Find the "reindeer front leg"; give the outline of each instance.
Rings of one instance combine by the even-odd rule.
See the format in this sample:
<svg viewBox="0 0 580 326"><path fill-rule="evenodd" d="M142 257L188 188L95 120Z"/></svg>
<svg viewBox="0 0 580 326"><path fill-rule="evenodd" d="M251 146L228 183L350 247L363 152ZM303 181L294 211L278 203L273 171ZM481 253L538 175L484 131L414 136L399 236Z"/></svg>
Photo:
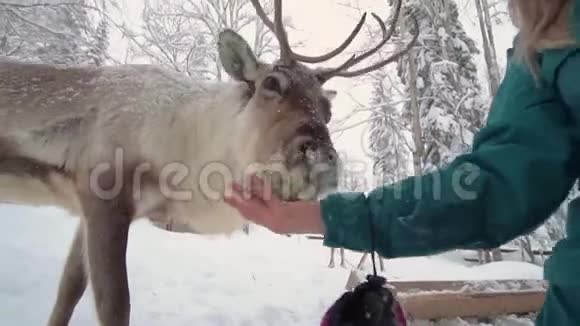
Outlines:
<svg viewBox="0 0 580 326"><path fill-rule="evenodd" d="M335 267L334 258L335 248L329 248L331 249L330 252L330 260L328 266L329 268L333 268Z"/></svg>
<svg viewBox="0 0 580 326"><path fill-rule="evenodd" d="M83 295L87 286L87 279L84 258L84 226L82 220L76 231L61 278L58 291L57 298L48 322L48 326L65 326L69 324L71 317L76 306Z"/></svg>
<svg viewBox="0 0 580 326"><path fill-rule="evenodd" d="M129 229L131 222L131 206L125 189L113 199L107 200L101 199L91 191L84 190L81 196L81 201L86 219L86 246L90 279L94 293L94 297L98 318L102 326L129 326L130 320L130 299L126 261L126 253ZM112 180L105 175L107 181Z"/></svg>
<svg viewBox="0 0 580 326"><path fill-rule="evenodd" d="M340 266L344 268L346 268L345 257L345 252L344 248L340 248L341 262Z"/></svg>

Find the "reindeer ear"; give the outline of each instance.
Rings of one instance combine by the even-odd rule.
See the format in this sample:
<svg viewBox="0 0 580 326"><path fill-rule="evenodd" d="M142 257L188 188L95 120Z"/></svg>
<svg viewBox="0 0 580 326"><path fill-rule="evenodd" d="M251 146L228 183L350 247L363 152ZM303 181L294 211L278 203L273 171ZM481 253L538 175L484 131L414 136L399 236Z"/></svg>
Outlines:
<svg viewBox="0 0 580 326"><path fill-rule="evenodd" d="M218 50L221 62L226 72L233 78L240 81L251 82L256 80L261 63L256 58L248 43L237 33L230 29L226 29L219 34L218 45Z"/></svg>

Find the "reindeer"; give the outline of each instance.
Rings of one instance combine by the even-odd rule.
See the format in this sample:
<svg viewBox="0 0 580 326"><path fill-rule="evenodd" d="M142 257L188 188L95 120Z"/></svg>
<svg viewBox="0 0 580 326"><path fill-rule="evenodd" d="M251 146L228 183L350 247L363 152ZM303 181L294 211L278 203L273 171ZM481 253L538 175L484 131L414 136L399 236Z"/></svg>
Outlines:
<svg viewBox="0 0 580 326"><path fill-rule="evenodd" d="M338 249L340 253L341 262L340 265L342 268L346 268L345 255L345 249L343 248L329 248L331 249L330 256L330 260L328 266L331 269L335 267L335 260L334 262L335 251ZM357 266L358 271L359 270L363 270L362 269L369 255L368 253L364 253L361 257L361 258ZM380 269L381 271L385 271L383 256L377 255L378 260L379 258Z"/></svg>
<svg viewBox="0 0 580 326"><path fill-rule="evenodd" d="M170 221L188 226L190 232L202 235L231 233L241 229L247 222L223 201L223 195L232 180L245 181L248 174L261 173L271 178L274 192L284 200L312 200L336 189L340 164L327 127L331 117L331 102L337 93L322 86L333 77L349 78L362 75L396 60L410 48L411 44L388 59L358 70L348 69L375 52L392 37L396 20L389 31L377 16L373 14L383 30L384 36L379 45L335 68L310 68L306 65L327 61L342 52L352 41L364 22L364 15L351 34L337 49L320 56L305 56L292 52L283 26L281 0L276 0L274 22L268 18L257 0L252 0L253 6L262 20L275 34L280 45L280 58L271 64L257 59L246 41L232 30L225 29L219 34L218 50L221 63L233 81L218 83L200 82L153 65L123 65L111 67L66 67L4 60L0 60L0 200L23 205L57 206L80 218L62 274L53 309L48 321L49 326L67 325L90 280L94 293L94 299L99 325L126 326L130 324L130 299L126 261L129 226L137 219L148 219L162 225Z"/></svg>
<svg viewBox="0 0 580 326"><path fill-rule="evenodd" d="M335 251L338 249L339 251L341 260L340 265L342 268L346 268L345 257L345 252L344 248L338 248L331 247L330 250L330 260L328 266L328 268L332 268L331 269L335 267L335 260L334 262Z"/></svg>

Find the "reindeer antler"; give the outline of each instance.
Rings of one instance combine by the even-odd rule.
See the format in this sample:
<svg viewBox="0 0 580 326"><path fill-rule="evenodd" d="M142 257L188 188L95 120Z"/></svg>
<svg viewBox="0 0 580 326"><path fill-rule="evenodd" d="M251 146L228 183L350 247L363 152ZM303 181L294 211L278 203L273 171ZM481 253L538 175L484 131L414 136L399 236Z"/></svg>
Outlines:
<svg viewBox="0 0 580 326"><path fill-rule="evenodd" d="M286 63L289 63L293 60L308 63L317 63L326 61L336 56L346 49L354 39L361 29L366 18L366 13L362 15L360 20L351 33L343 43L335 49L325 54L318 56L307 56L293 52L289 44L287 33L283 27L282 16L282 7L281 0L274 0L275 20L275 24L270 20L261 6L258 0L250 0L259 16L263 22L276 36L280 45L280 60Z"/></svg>
<svg viewBox="0 0 580 326"><path fill-rule="evenodd" d="M343 77L348 78L362 75L381 68L399 59L411 50L411 49L415 44L419 35L419 24L416 18L411 15L407 18L411 18L413 23L414 31L412 40L401 50L383 60L364 68L352 71L348 71L348 69L374 54L390 40L394 33L401 11L402 0L397 0L397 4L395 10L389 30L386 27L379 17L373 13L372 15L379 24L381 28L383 36L382 40L373 48L357 57L353 56L341 65L335 68L330 68L320 69L318 76L322 82L326 81L333 77Z"/></svg>
<svg viewBox="0 0 580 326"><path fill-rule="evenodd" d="M382 30L383 38L375 47L359 56L354 55L341 65L335 68L328 68L320 69L317 75L318 79L323 83L333 77L353 77L365 74L383 67L388 64L397 60L404 55L413 47L417 40L419 35L419 25L416 19L412 17L415 31L413 38L404 49L396 53L388 58L364 68L352 71L347 70L374 54L390 40L394 34L401 10L402 4L402 0L397 0L392 21L388 30L380 17L373 13L372 15L379 24ZM325 54L318 56L307 56L293 52L289 44L287 33L284 28L282 20L282 5L281 0L274 0L274 23L269 19L260 4L258 0L250 0L254 7L258 15L264 23L276 36L280 45L280 60L285 64L289 64L293 61L298 61L308 63L316 63L327 61L341 53L350 45L361 29L366 18L365 12L351 33L343 43L335 49Z"/></svg>

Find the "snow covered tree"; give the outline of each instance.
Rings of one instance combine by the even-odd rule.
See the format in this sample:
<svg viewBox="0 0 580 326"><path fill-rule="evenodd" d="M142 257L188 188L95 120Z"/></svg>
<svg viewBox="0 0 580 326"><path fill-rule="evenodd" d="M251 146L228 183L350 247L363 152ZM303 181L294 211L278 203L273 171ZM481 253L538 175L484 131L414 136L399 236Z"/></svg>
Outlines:
<svg viewBox="0 0 580 326"><path fill-rule="evenodd" d="M440 0L428 1L410 0L405 2L405 10L417 18L421 34L412 55L404 57L399 63L399 75L410 95L417 103L420 120L422 142L424 146L422 157L423 172L438 168L448 163L456 156L467 151L474 135L483 125L487 109L486 102L482 97L482 92L474 58L479 52L474 41L466 34L459 20L458 8L454 0ZM410 73L414 70L409 68L416 65L416 76ZM409 101L407 112L411 112L412 101ZM415 94L410 94L415 89Z"/></svg>
<svg viewBox="0 0 580 326"><path fill-rule="evenodd" d="M256 14L253 6L249 0L179 0L159 1L145 0L145 5L142 13L143 25L143 31L132 37L132 51L137 55L182 73L202 79L222 80L224 77L216 47L219 33L224 29L228 28L247 36L255 54L259 57L269 54L274 54L277 49L277 44L275 36L263 23ZM273 13L273 6L271 1L264 1L263 7L267 15Z"/></svg>
<svg viewBox="0 0 580 326"><path fill-rule="evenodd" d="M87 0L68 1L58 0L46 0L41 2L30 0L5 0L0 2L0 55L13 57L26 61L59 64L77 64L102 65L107 58L108 38L108 26L105 17L101 15L106 10L104 1L99 3L94 3Z"/></svg>
<svg viewBox="0 0 580 326"><path fill-rule="evenodd" d="M474 58L479 52L476 43L465 32L459 19L459 12L455 0L438 0L430 1L410 0L405 3L405 12L415 18L419 23L420 35L417 46L405 57L399 61L399 75L406 88L409 99L406 112L410 117L414 141L413 162L415 174L420 174L440 168L452 161L456 156L469 151L474 136L483 125L486 118L489 101L485 99ZM491 251L485 250L480 252L490 259L501 260L501 252L496 248ZM414 28L414 26L403 26L403 28Z"/></svg>
<svg viewBox="0 0 580 326"><path fill-rule="evenodd" d="M110 33L109 23L108 19L103 15L100 19L95 29L93 38L94 42L93 47L89 48L88 55L93 58L95 65L100 66L104 65L108 56L107 53L109 45L109 31ZM104 0L102 3L102 13L106 13L106 3Z"/></svg>
<svg viewBox="0 0 580 326"><path fill-rule="evenodd" d="M508 4L510 0L487 0L487 6L489 10L489 14L492 24L502 24L507 21L511 20L508 10Z"/></svg>
<svg viewBox="0 0 580 326"><path fill-rule="evenodd" d="M474 0L476 4L477 12L483 44L484 56L486 63L489 88L489 92L492 96L496 94L500 81L500 73L497 58L495 44L495 40L492 27L490 10L491 10L488 0Z"/></svg>
<svg viewBox="0 0 580 326"><path fill-rule="evenodd" d="M331 129L335 134L363 124L368 125L368 150L366 154L373 162L373 175L379 178L378 183L392 183L407 177L410 173L408 164L410 160L412 148L410 141L410 130L407 119L403 113L403 105L408 99L397 75L397 65L387 65L362 77L364 85L371 85L372 91L370 99L367 103L358 103L359 107L355 109L348 115L340 120L334 120ZM406 45L409 40L407 34L404 39L400 39L400 33L395 32L392 36L389 43L382 47L374 55L379 62L386 59ZM366 32L364 48L372 48L376 46L377 40L383 38L383 30L377 25L367 24L363 30ZM395 1L390 1L389 16L384 23L390 27L395 11ZM368 118L362 121L347 123L358 113L368 114ZM362 9L356 4L345 4L362 14Z"/></svg>
<svg viewBox="0 0 580 326"><path fill-rule="evenodd" d="M393 183L409 176L408 165L411 155L411 149L407 137L409 130L401 111L401 105L397 105L393 92L394 85L390 78L387 77L383 71L379 71L373 83L373 96L370 104L372 109L370 121L370 149L372 153L374 162L373 169L373 174L380 177L383 183Z"/></svg>

